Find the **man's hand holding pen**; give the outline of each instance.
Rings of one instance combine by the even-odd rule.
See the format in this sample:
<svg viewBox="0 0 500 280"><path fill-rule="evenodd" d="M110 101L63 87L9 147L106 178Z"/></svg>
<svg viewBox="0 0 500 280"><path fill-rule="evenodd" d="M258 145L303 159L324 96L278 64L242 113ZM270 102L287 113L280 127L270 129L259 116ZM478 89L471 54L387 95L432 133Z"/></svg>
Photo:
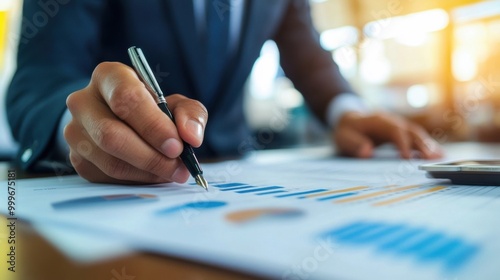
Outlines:
<svg viewBox="0 0 500 280"><path fill-rule="evenodd" d="M93 182L132 183L184 182L191 176L179 157L183 149L182 140L196 148L202 144L204 132L208 117L207 110L201 103L178 94L167 96L167 102L176 120L176 125L162 112L134 70L124 64L105 62L97 66L87 87L71 94L67 100L67 105L72 115L72 120L65 128L64 135L70 147L70 160L76 171L84 178Z"/></svg>

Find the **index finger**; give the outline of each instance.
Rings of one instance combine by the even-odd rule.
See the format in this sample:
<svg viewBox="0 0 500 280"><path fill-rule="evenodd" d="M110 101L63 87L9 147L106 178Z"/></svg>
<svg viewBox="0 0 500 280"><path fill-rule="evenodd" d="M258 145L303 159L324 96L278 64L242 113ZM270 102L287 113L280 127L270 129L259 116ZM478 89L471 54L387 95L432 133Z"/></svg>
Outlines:
<svg viewBox="0 0 500 280"><path fill-rule="evenodd" d="M415 148L421 153L424 159L436 159L442 157L443 153L440 146L438 142L431 138L431 137L423 128L419 126L413 125L411 128L411 132Z"/></svg>
<svg viewBox="0 0 500 280"><path fill-rule="evenodd" d="M174 117L178 132L182 139L194 147L198 147L202 144L205 127L208 117L208 112L204 105L200 102L186 97L179 94L174 94L167 97L167 101Z"/></svg>

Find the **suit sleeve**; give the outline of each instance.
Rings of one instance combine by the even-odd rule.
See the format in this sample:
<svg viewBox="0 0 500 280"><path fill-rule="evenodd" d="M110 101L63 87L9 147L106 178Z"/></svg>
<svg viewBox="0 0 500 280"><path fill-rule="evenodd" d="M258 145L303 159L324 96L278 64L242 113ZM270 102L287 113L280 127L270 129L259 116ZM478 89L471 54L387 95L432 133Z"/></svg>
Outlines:
<svg viewBox="0 0 500 280"><path fill-rule="evenodd" d="M41 170L48 171L44 165L55 147L55 135L60 119L66 108L65 100L70 93L83 88L88 84L92 71L96 64L99 50L101 15L107 1L97 0L84 0L80 1L54 0L41 1L35 0L25 0L23 6L23 16L18 51L17 68L8 90L6 99L8 120L15 138L19 143L18 163L23 169L33 171Z"/></svg>
<svg viewBox="0 0 500 280"><path fill-rule="evenodd" d="M337 65L333 60L330 53L324 50L320 45L318 32L314 28L310 12L310 7L307 0L292 0L281 24L274 38L278 46L280 53L280 62L283 69L294 85L303 95L307 103L319 119L325 122L326 112L328 106L331 100L336 96L342 93L352 93L353 91L349 84L342 76Z"/></svg>

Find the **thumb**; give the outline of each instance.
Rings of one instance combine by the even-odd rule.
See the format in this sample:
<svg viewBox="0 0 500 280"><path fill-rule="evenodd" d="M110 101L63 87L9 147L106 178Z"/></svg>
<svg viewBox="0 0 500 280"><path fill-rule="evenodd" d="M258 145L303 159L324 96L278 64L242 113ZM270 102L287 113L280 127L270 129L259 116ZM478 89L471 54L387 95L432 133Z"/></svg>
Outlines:
<svg viewBox="0 0 500 280"><path fill-rule="evenodd" d="M373 142L367 137L358 131L353 129L345 128L339 130L335 132L335 140L338 151L341 155L360 158L371 158L373 154L374 146Z"/></svg>

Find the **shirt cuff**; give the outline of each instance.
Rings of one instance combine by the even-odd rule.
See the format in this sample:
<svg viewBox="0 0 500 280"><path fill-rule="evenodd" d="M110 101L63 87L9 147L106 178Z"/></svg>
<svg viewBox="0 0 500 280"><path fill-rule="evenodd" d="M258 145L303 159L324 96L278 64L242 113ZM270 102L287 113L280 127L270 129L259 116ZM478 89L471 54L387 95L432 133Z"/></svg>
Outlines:
<svg viewBox="0 0 500 280"><path fill-rule="evenodd" d="M327 112L326 120L330 127L335 128L343 114L350 112L368 113L370 111L368 107L362 99L358 95L351 93L341 93L331 100L327 108Z"/></svg>

